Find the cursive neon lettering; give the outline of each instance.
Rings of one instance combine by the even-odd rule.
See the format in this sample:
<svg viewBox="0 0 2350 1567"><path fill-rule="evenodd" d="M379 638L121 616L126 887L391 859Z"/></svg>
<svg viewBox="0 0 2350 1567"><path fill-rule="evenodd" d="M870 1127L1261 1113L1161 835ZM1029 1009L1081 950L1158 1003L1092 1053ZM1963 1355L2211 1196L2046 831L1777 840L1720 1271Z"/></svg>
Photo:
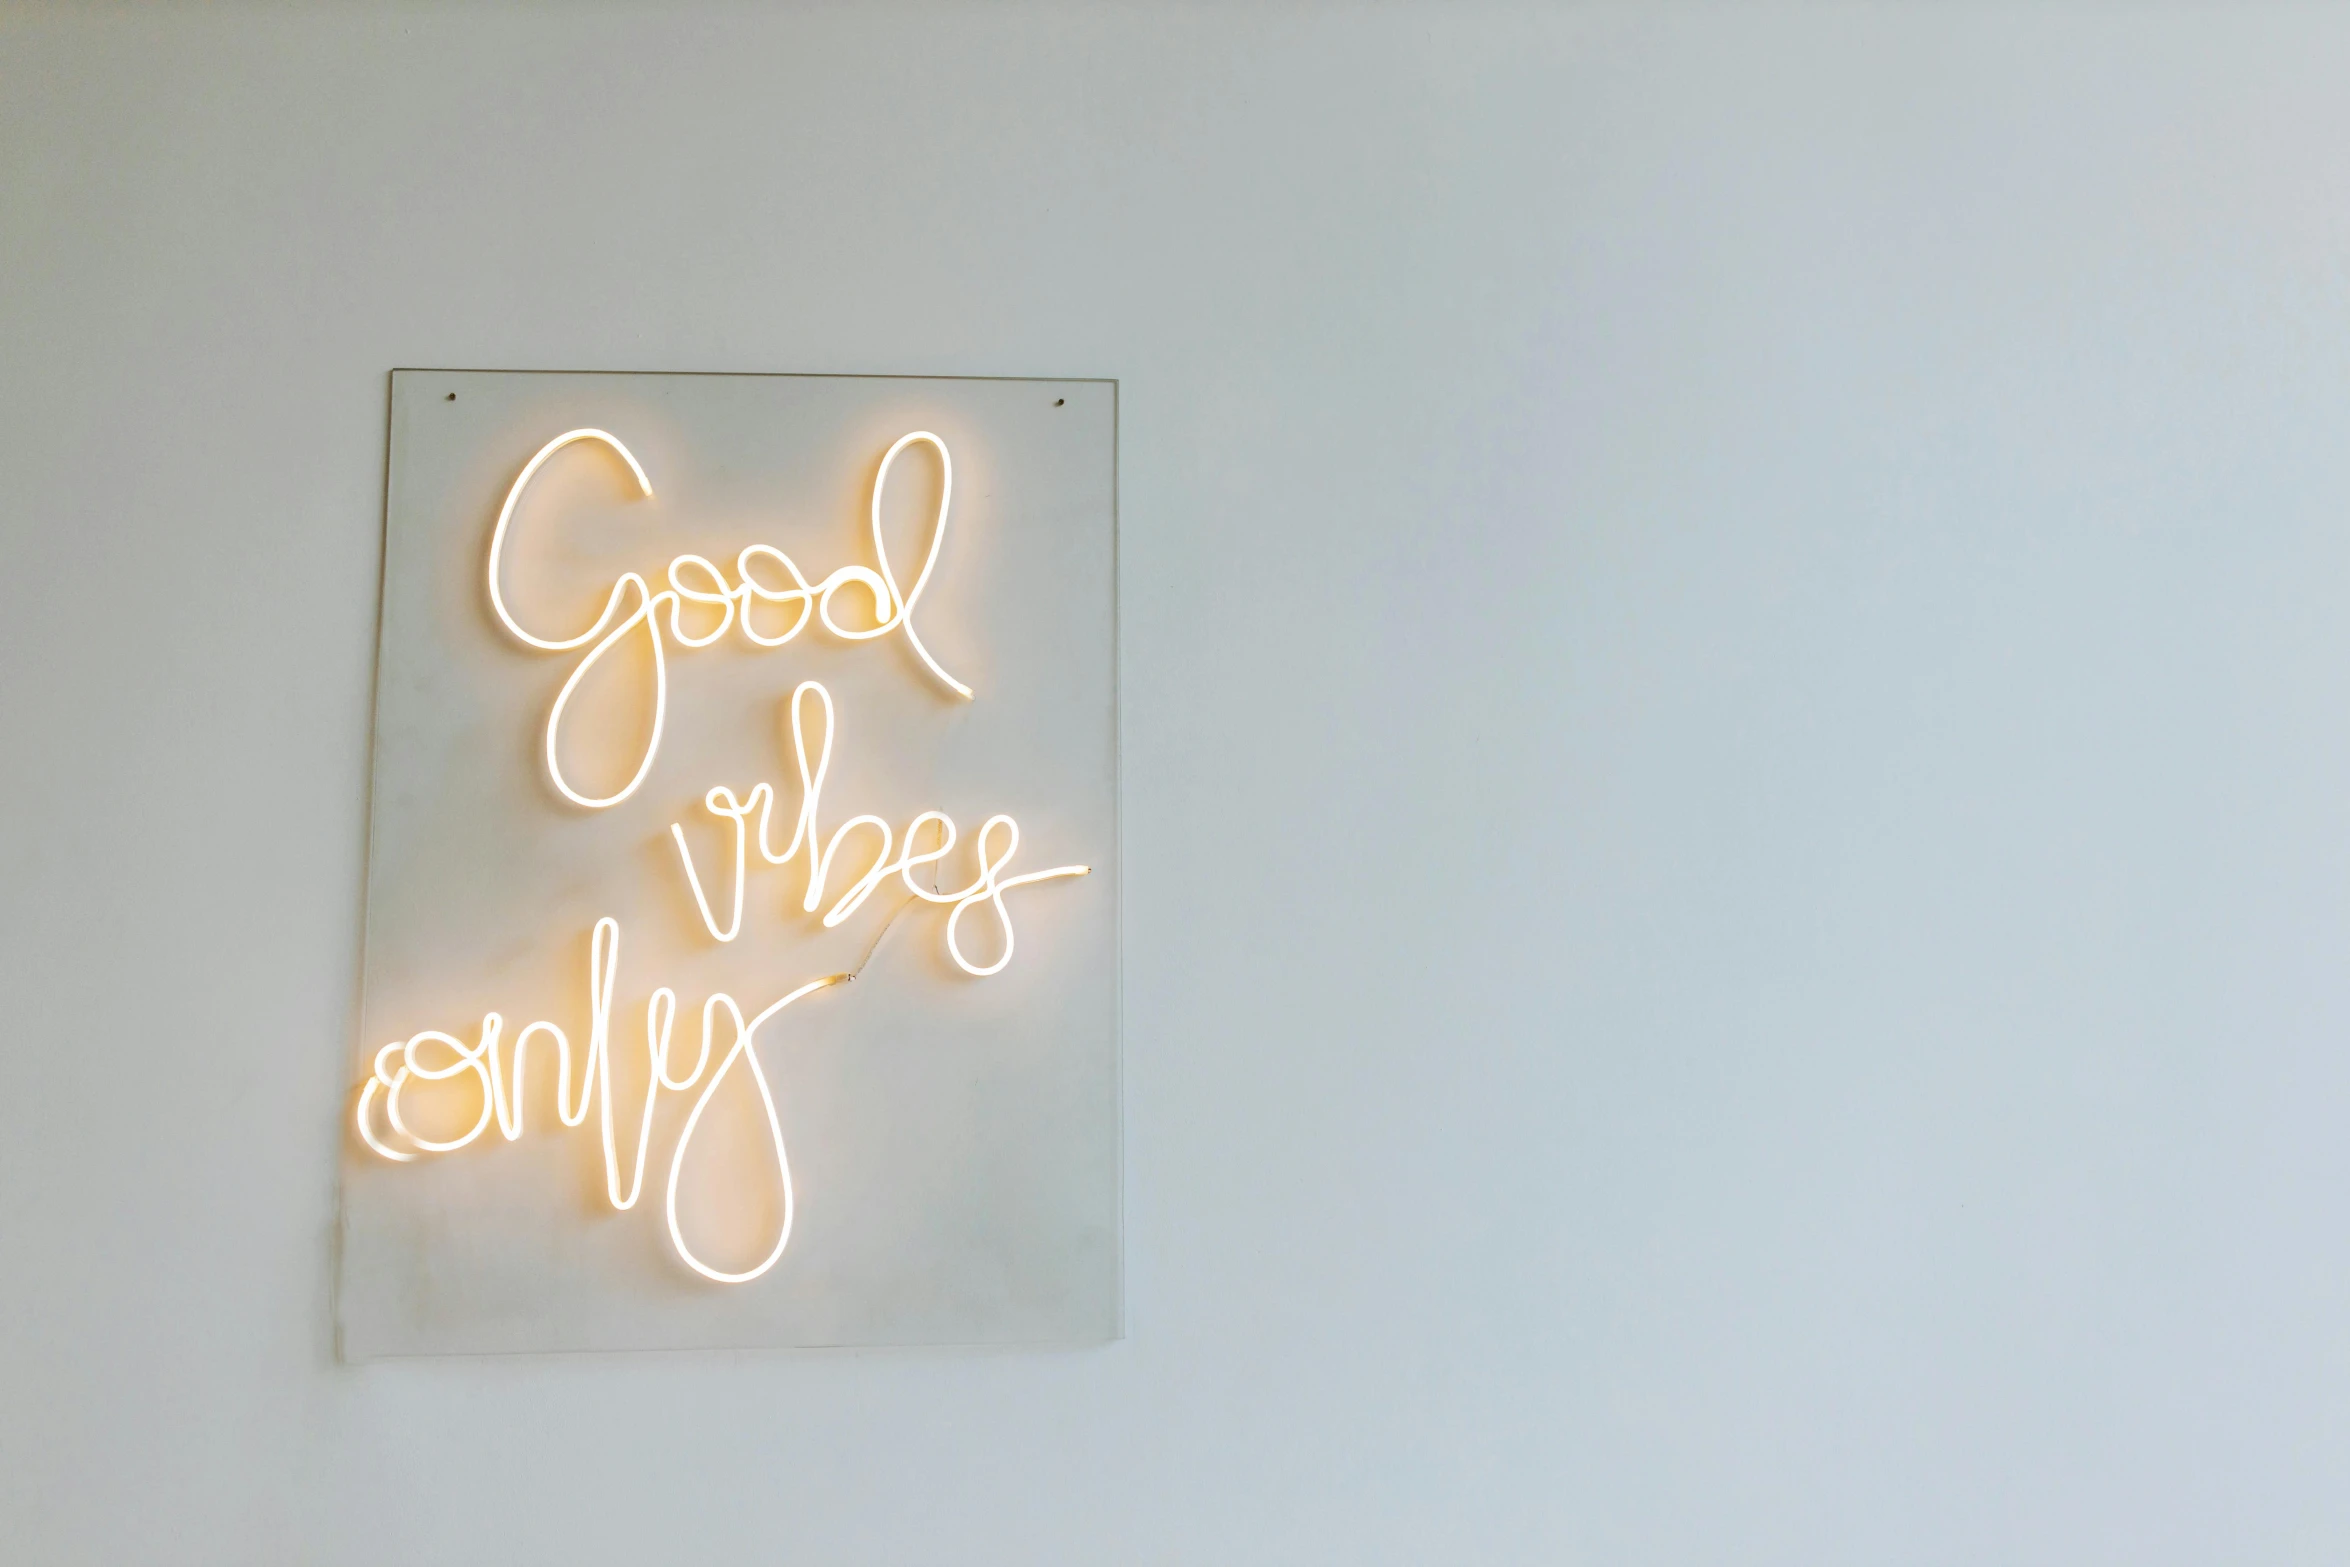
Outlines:
<svg viewBox="0 0 2350 1567"><path fill-rule="evenodd" d="M685 649L710 646L736 625L753 644L771 649L792 641L814 615L832 635L851 641L872 640L898 631L934 678L967 700L974 692L940 666L914 628L913 609L932 579L944 538L952 495L952 459L944 440L929 431L911 431L889 446L877 471L869 502L869 532L878 570L848 563L813 586L789 556L769 545L753 544L737 554L735 582L702 555L680 554L668 564L665 587L656 592L637 571L616 578L601 612L587 629L571 637L545 638L522 628L504 600L501 565L507 534L521 496L548 459L581 441L604 445L620 457L637 483L640 499L654 493L642 465L618 438L603 430L582 428L551 439L527 462L506 495L491 537L486 570L489 599L497 620L515 639L541 651L564 652L592 644L565 681L550 711L544 734L544 758L551 783L567 800L586 809L605 809L633 796L651 770L667 719L667 673L662 615L667 610L666 639ZM649 642L654 672L652 722L644 751L626 785L610 795L582 794L563 773L558 749L563 717L580 683L597 662L640 626ZM890 471L900 454L913 443L926 443L937 451L943 478L924 560L910 587L900 587L882 535L882 502ZM854 587L869 607L872 625L845 624L835 614L835 599ZM797 605L797 614L781 632L762 632L753 622L757 606ZM716 609L716 625L699 635L686 631L683 615L687 603ZM759 580L753 562L783 573L789 583Z"/></svg>
<svg viewBox="0 0 2350 1567"><path fill-rule="evenodd" d="M696 1098L670 1164L665 1207L669 1233L681 1259L702 1275L723 1283L745 1283L772 1268L789 1242L793 1209L788 1157L769 1085L753 1046L757 1031L796 1000L851 977L838 973L801 985L747 1021L735 1000L718 992L704 1002L699 1045L691 1070L672 1074L670 1044L676 997L667 986L655 990L647 1003L646 1038L649 1074L637 1130L632 1175L623 1191L611 1085L610 1015L619 958L620 930L617 920L605 916L592 932L589 983L589 1039L578 1101L571 1102L571 1047L562 1029L552 1022L534 1021L516 1037L510 1084L501 1067L502 1016L487 1012L473 1045L439 1030L427 1030L381 1047L360 1093L354 1115L356 1131L369 1148L392 1162L412 1162L421 1154L455 1153L481 1138L493 1123L508 1142L522 1135L527 1049L534 1037L550 1040L557 1055L556 1109L563 1126L576 1127L585 1120L592 1100L598 1104L607 1198L618 1211L633 1208L641 1193L658 1096L692 1091L709 1065L719 1012L732 1024L725 1053ZM679 1226L677 1188L687 1151L721 1082L739 1061L746 1064L760 1099L778 1168L783 1208L781 1231L764 1261L745 1273L725 1273L695 1257ZM409 1126L400 1105L412 1083L442 1081L468 1074L477 1080L481 1104L475 1123L458 1138L431 1140ZM376 1102L380 1094L383 1121L407 1149L385 1142L377 1125Z"/></svg>
<svg viewBox="0 0 2350 1567"><path fill-rule="evenodd" d="M952 905L944 934L949 956L963 971L976 977L993 976L1009 963L1015 943L1013 925L1001 895L1012 888L1050 879L1087 875L1091 867L1073 864L1006 878L1001 874L1017 850L1020 833L1015 819L1001 813L986 819L973 843L979 871L971 885L948 893L926 889L914 878L916 868L943 860L956 841L956 825L944 811L926 810L915 817L898 840L884 820L874 815L852 816L823 840L817 817L837 724L829 692L817 681L804 681L795 689L789 705L789 723L801 789L801 804L790 843L779 854L769 843L768 832L775 793L762 781L743 798L721 785L705 794L704 809L731 823L734 867L729 915L723 924L715 917L680 823L670 827L692 898L708 931L717 942L732 942L740 931L752 813L757 815L756 841L761 858L769 865L784 866L804 850L808 864L802 911L813 914L822 903L846 836L860 827L878 834L879 846L870 864L822 917L823 927L832 929L856 911L893 871L911 895L931 904ZM1002 952L992 964L974 964L959 947L959 922L976 904L989 904L1003 933ZM813 695L824 716L823 738L811 767L805 703ZM940 832L937 848L916 854L916 841L934 824ZM1001 830L1003 849L991 855L988 843ZM893 842L899 845L898 858L891 860Z"/></svg>
<svg viewBox="0 0 2350 1567"><path fill-rule="evenodd" d="M581 1054L557 1022L534 1020L507 1041L502 1015L487 1011L472 1039L430 1028L378 1048L355 1098L353 1129L369 1151L396 1164L460 1152L495 1130L508 1143L522 1137L531 1065L552 1052L556 1119L574 1129L596 1112L609 1204L631 1210L644 1192L655 1112L663 1095L695 1095L669 1162L663 1210L672 1246L689 1269L718 1284L744 1284L773 1270L790 1243L796 1209L792 1175L772 1088L755 1044L759 1030L805 996L853 977L835 973L799 985L748 1019L731 995L714 992L702 1004L699 1042L689 1068L673 1045L678 996L666 985L652 991L645 1008L646 1083L631 1141L611 1086L621 925L608 915L590 933L586 1031ZM502 568L509 527L525 488L552 457L573 444L604 445L624 463L641 499L654 493L646 471L618 437L585 427L562 434L534 453L508 490L491 537L486 574L491 609L508 634L542 652L581 652L547 714L543 760L556 790L579 807L603 810L632 796L650 774L667 721L668 648L706 648L736 630L757 647L782 647L815 621L841 640L867 641L898 633L934 678L966 699L972 690L944 670L915 631L913 611L936 571L952 497L952 462L943 440L922 430L899 437L881 457L868 508L874 567L848 563L814 584L782 550L755 543L738 552L733 573L695 553L672 558L658 592L634 570L618 576L594 622L572 636L543 637L521 627L503 597ZM739 938L752 843L764 865L805 864L800 908L831 929L857 913L894 874L910 898L948 909L942 937L949 957L965 974L986 978L1010 964L1017 941L1005 893L1036 882L1089 875L1085 864L1008 874L1021 842L1019 824L1007 814L989 816L970 840L976 871L967 886L940 890L937 868L958 845L958 826L944 810L920 810L899 833L881 815L855 814L826 831L820 813L838 723L832 697L819 681L795 686L786 710L800 793L789 843L778 852L770 840L778 791L764 780L740 796L724 785L707 790L702 805L731 829L732 882L721 920L679 822L669 828L698 914L715 941ZM755 1267L731 1272L698 1256L686 1240L678 1209L684 1165L716 1092L736 1072L748 1073L775 1155L782 1216L772 1245ZM570 705L591 668L634 634L647 638L654 676L650 735L626 785L610 796L581 793L562 772L559 741ZM912 443L934 446L943 471L939 502L920 570L902 584L882 543L881 502L894 462ZM468 1081L480 1100L470 1125L454 1136L428 1136L411 1100L421 1085ZM981 964L961 947L964 918L985 904L1002 937L994 960Z"/></svg>

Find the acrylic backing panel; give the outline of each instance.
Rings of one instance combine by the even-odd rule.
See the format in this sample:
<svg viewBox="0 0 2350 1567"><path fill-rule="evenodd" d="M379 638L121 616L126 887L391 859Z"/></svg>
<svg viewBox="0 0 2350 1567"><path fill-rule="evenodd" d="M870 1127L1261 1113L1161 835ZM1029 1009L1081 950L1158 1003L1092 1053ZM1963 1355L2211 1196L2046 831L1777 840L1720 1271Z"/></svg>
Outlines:
<svg viewBox="0 0 2350 1567"><path fill-rule="evenodd" d="M348 1077L338 1312L344 1356L751 1346L1101 1343L1119 1331L1119 1227L1114 384L1079 380L398 371L393 386L361 1025Z"/></svg>

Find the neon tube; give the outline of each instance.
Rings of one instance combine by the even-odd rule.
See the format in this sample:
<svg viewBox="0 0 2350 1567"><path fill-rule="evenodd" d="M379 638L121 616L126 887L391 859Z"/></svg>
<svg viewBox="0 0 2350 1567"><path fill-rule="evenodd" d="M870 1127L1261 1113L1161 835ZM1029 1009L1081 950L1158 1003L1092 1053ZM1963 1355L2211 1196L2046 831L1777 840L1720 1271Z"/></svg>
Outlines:
<svg viewBox="0 0 2350 1567"><path fill-rule="evenodd" d="M605 444L625 462L643 499L654 493L644 469L627 447L606 431L585 428L566 432L546 444L526 463L505 497L492 534L485 571L492 610L506 631L529 647L555 653L592 645L564 683L548 716L543 753L550 780L563 797L586 810L608 809L632 796L650 773L666 721L666 664L662 615L667 612L666 638L684 649L710 646L736 626L757 647L776 648L796 638L813 614L835 637L861 642L899 631L932 676L965 700L973 697L973 689L945 671L921 640L912 621L914 607L931 580L945 536L953 486L952 458L943 439L928 431L909 432L892 444L882 458L869 499L869 533L879 570L849 563L812 586L790 557L768 545L749 545L736 558L737 581L730 584L722 568L698 554L673 557L659 592L634 570L617 577L601 612L587 629L570 638L544 638L527 631L515 619L503 598L501 562L506 536L522 494L546 462L565 447L584 441ZM626 785L608 796L583 793L562 774L559 738L567 705L591 667L641 624L649 640L654 668L653 718L645 749ZM925 556L910 588L900 588L881 534L882 501L891 468L901 452L918 441L934 447L941 463L942 486ZM870 597L873 623L870 627L845 625L833 615L836 596L853 586ZM798 604L798 616L781 633L763 633L753 624L753 604ZM688 632L682 619L685 602L718 609L718 623L703 633ZM754 577L753 561L770 562L788 574L791 587L770 587Z"/></svg>
<svg viewBox="0 0 2350 1567"><path fill-rule="evenodd" d="M855 912L890 874L896 872L909 892L928 903L953 905L944 930L949 957L968 975L988 978L1009 964L1015 944L1013 925L1002 895L1012 888L1052 879L1087 875L1091 867L1074 864L1003 878L1020 840L1017 822L1007 814L991 816L973 842L979 873L968 887L942 894L921 887L912 876L916 867L942 861L958 839L955 824L943 811L925 810L916 816L897 840L885 820L869 814L851 817L824 839L819 823L821 794L830 763L837 724L831 697L823 684L810 679L795 688L788 709L793 751L802 789L791 842L779 854L768 840L775 791L763 781L739 799L730 787L713 787L704 797L705 810L732 823L734 852L733 888L729 917L723 925L715 917L680 822L669 826L692 897L708 932L721 944L735 940L740 931L750 831L748 819L755 809L760 858L778 867L806 852L808 868L802 911L813 914L822 902L845 838L853 829L868 828L880 835L875 859L821 918L824 928L833 928ZM974 964L959 945L960 919L980 902L991 906L1003 933L1003 952L992 964ZM812 766L806 700L813 695L823 715L823 735ZM916 854L916 838L933 823L941 830L938 848ZM988 843L1001 830L1005 839L1002 852L991 854ZM894 841L899 857L890 859Z"/></svg>
<svg viewBox="0 0 2350 1567"><path fill-rule="evenodd" d="M535 1021L516 1035L510 1089L500 1066L501 1015L485 1013L477 1041L470 1045L448 1033L428 1029L379 1049L357 1099L355 1131L370 1149L390 1162L414 1163L420 1153L453 1153L477 1141L493 1123L509 1142L522 1135L528 1042L544 1034L558 1051L557 1113L566 1128L582 1124L593 1101L598 1105L607 1197L614 1209L630 1210L641 1195L655 1105L662 1093L685 1093L702 1081L712 1054L716 1015L722 1008L734 1026L725 1054L696 1099L671 1161L665 1203L668 1230L682 1260L697 1272L720 1283L746 1283L773 1268L789 1241L793 1209L788 1158L770 1088L752 1045L758 1029L802 997L852 977L838 973L801 985L746 1022L737 1004L725 993L714 993L704 1003L699 1047L691 1070L672 1072L671 1038L676 994L665 986L654 991L647 1005L646 1040L650 1071L636 1137L634 1173L623 1192L610 1077L611 1043L609 1020L617 976L621 928L607 916L593 928L589 979L589 1045L578 1100L572 1104L570 1044L559 1025ZM677 1188L684 1160L711 1098L738 1061L746 1062L761 1100L777 1160L785 1211L781 1232L767 1257L751 1271L732 1274L713 1268L694 1255L683 1239L677 1212ZM447 1080L469 1073L477 1079L483 1100L473 1127L454 1139L427 1139L406 1124L399 1103L413 1082ZM380 1093L385 1120L407 1150L378 1136L373 1111ZM431 1061L424 1052L446 1052L446 1060Z"/></svg>
<svg viewBox="0 0 2350 1567"><path fill-rule="evenodd" d="M705 1003L703 1021L704 1052L707 1056L713 1012L722 1005L733 1020L735 1033L730 1048L692 1108L672 1158L666 1191L666 1217L669 1234L680 1259L699 1274L721 1284L744 1284L770 1271L788 1246L794 1219L794 1196L787 1151L770 1088L752 1045L757 1028L794 1002L815 991L847 980L849 975L835 974L810 982L782 997L746 1024L731 997L715 994ZM747 1064L761 1102L776 1159L783 1201L783 1215L777 1239L765 1259L747 1271L732 1274L713 1268L695 1256L683 1237L677 1214L678 1185L682 1169L705 1108L739 1058Z"/></svg>

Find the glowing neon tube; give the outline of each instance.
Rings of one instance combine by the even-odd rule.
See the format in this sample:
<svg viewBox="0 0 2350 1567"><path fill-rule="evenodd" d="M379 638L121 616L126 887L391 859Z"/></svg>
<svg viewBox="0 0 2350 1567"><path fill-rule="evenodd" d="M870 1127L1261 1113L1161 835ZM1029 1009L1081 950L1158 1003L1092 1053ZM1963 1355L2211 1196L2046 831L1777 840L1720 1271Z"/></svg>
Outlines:
<svg viewBox="0 0 2350 1567"><path fill-rule="evenodd" d="M535 1021L516 1036L510 1083L500 1067L501 1015L487 1013L473 1044L432 1029L383 1046L376 1054L354 1110L354 1129L367 1147L390 1162L413 1163L420 1154L454 1153L479 1139L494 1123L509 1142L522 1134L528 1044L538 1036L550 1039L558 1055L557 1113L566 1128L583 1123L593 1101L598 1108L607 1197L614 1209L632 1209L642 1190L654 1110L660 1095L694 1089L710 1065L716 1016L722 1009L734 1024L725 1054L696 1099L670 1164L665 1208L669 1231L681 1259L697 1272L720 1283L744 1283L771 1270L789 1242L793 1204L788 1157L770 1088L752 1045L758 1029L800 998L850 977L832 974L791 991L746 1022L732 997L716 992L704 1004L699 1048L692 1069L673 1073L670 1046L676 994L666 986L655 990L647 1003L646 1040L650 1071L637 1132L632 1175L623 1191L610 1069L612 1046L609 1021L617 974L621 928L610 916L597 921L591 940L588 1045L578 1100L571 1102L571 1058L569 1040L554 1022ZM684 1241L677 1210L677 1186L687 1151L718 1086L739 1061L747 1065L761 1102L776 1156L784 1205L782 1231L764 1261L746 1273L726 1273L701 1261ZM427 1139L407 1124L400 1105L411 1083L449 1080L467 1073L477 1080L482 1104L472 1127L453 1139ZM379 1136L374 1113L380 1095L383 1118L405 1149Z"/></svg>
<svg viewBox="0 0 2350 1567"><path fill-rule="evenodd" d="M789 724L802 798L790 843L779 853L768 842L774 790L762 781L739 799L730 787L714 787L703 797L705 810L731 823L734 862L730 912L723 924L715 917L680 822L669 826L693 900L710 935L721 943L734 941L740 930L752 812L758 815L756 834L761 859L778 867L805 853L808 865L802 911L812 913L822 904L845 838L855 828L877 832L880 844L871 863L822 917L823 927L832 929L856 911L889 875L897 872L908 892L928 903L953 905L944 930L949 957L968 975L987 978L1009 964L1015 945L1013 925L1002 895L1013 888L1051 879L1088 875L1090 867L1075 864L1008 877L1002 875L1018 848L1019 828L1012 816L998 814L986 820L973 844L979 871L970 886L945 894L922 888L912 874L917 867L942 861L957 840L956 824L946 813L929 809L915 816L900 839L881 818L869 814L851 817L824 839L819 823L821 796L832 753L837 721L830 694L822 684L810 679L795 688L789 704ZM990 906L1003 933L1003 950L993 963L972 963L959 946L960 920L981 902ZM811 696L823 714L823 735L812 765L807 702ZM936 849L916 854L916 837L934 823L942 839ZM1005 841L1000 852L990 853L989 843L1000 830Z"/></svg>
<svg viewBox="0 0 2350 1567"><path fill-rule="evenodd" d="M912 620L915 605L932 579L946 531L953 486L952 456L942 439L929 431L911 431L889 446L877 471L869 502L869 531L879 570L849 563L813 586L787 554L766 545L749 545L737 556L735 583L708 559L688 552L671 559L659 592L634 570L615 579L602 611L587 629L569 638L544 638L521 627L504 600L501 565L509 528L524 490L552 456L575 443L601 443L623 459L643 499L652 497L653 488L641 464L618 438L601 429L568 430L547 443L525 464L504 499L491 538L485 570L489 599L498 622L517 640L540 651L563 652L591 645L564 683L548 716L543 755L551 783L564 798L587 810L607 809L629 798L643 784L657 755L667 715L665 639L683 648L709 647L738 625L747 640L765 649L781 646L798 635L813 614L834 636L861 642L899 631L926 669L947 688L969 700L972 688L945 671L920 638ZM559 738L568 705L588 670L640 626L649 641L654 670L652 723L645 749L627 783L611 795L594 795L574 787L561 768ZM942 474L940 497L923 563L910 588L900 588L884 543L880 513L887 481L897 456L914 443L927 443L938 453ZM846 625L834 615L834 600L851 586L870 598L872 626ZM797 604L798 615L781 633L762 633L753 622L753 605ZM716 626L699 634L686 630L682 606L688 602L717 609ZM768 586L753 575L754 560L785 571L791 586Z"/></svg>

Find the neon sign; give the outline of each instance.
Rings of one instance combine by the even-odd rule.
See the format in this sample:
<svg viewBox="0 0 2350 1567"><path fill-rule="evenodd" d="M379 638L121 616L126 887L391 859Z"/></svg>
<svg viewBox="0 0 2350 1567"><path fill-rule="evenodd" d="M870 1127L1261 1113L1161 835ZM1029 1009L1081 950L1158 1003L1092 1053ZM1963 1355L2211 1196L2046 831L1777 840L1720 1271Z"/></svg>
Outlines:
<svg viewBox="0 0 2350 1567"><path fill-rule="evenodd" d="M697 1093L670 1159L665 1200L667 1229L678 1258L703 1278L724 1284L748 1283L773 1269L790 1243L794 1211L792 1175L774 1098L756 1047L759 1031L804 997L854 978L837 972L800 983L748 1018L731 994L714 992L702 1004L699 1037L690 1070L675 1070L676 992L659 986L647 1001L643 1034L648 1076L627 1161L612 1088L613 1006L622 940L619 920L607 915L591 931L584 1051L575 1063L572 1037L555 1021L533 1020L507 1040L501 1014L486 1012L472 1041L428 1028L377 1049L355 1099L353 1129L369 1151L399 1165L457 1152L483 1139L493 1124L506 1142L522 1137L529 1063L554 1054L556 1119L574 1129L598 1112L607 1201L617 1210L633 1209L643 1192L656 1105L663 1095ZM512 638L544 653L587 650L566 678L545 720L544 758L548 779L561 797L587 810L606 810L633 796L652 770L668 715L665 641L688 649L709 646L735 628L759 648L781 648L815 620L840 639L866 642L899 632L933 678L966 700L974 693L937 663L914 629L913 613L937 566L952 496L952 461L944 440L925 430L902 435L882 456L869 503L873 567L847 563L814 585L778 548L752 543L737 554L734 579L700 554L676 555L658 592L635 570L617 577L595 622L574 636L549 638L524 630L505 603L501 567L508 531L521 496L547 460L576 443L600 444L621 458L642 498L652 495L651 479L627 445L603 430L581 428L554 437L529 458L507 493L490 538L485 577L493 616ZM818 681L803 680L789 696L788 726L799 777L799 804L790 841L779 853L769 837L776 790L763 780L741 795L719 784L702 796L706 811L731 825L733 866L727 918L718 920L680 822L669 826L684 880L708 936L724 945L740 936L751 845L769 867L804 861L803 911L832 929L861 910L894 873L912 903L946 907L943 942L953 964L976 980L1000 973L1012 960L1016 937L1004 894L1018 887L1089 874L1084 864L1007 874L1021 839L1014 817L992 814L970 840L975 871L966 885L943 891L934 882L959 840L955 821L942 810L921 810L899 834L877 814L855 814L824 835L818 819L837 723L832 696ZM783 1217L772 1247L758 1265L737 1273L715 1267L693 1253L678 1223L679 1177L712 1098L737 1068L749 1073L776 1159ZM562 774L558 742L572 696L595 663L641 628L654 673L651 734L627 784L609 797L583 794ZM926 554L910 586L900 586L881 534L882 499L895 459L916 442L936 449L943 481ZM469 1080L480 1101L472 1125L456 1137L427 1137L411 1124L402 1104L415 1085ZM964 949L964 920L984 905L1001 940L992 961L978 961ZM842 855L855 838L874 844L871 861L845 884ZM693 634L682 619L688 604L718 615L714 627ZM852 586L870 615L834 602ZM821 712L823 738L811 747L810 713ZM787 612L788 624L762 629L757 617ZM914 873L927 866L935 880L926 888Z"/></svg>

